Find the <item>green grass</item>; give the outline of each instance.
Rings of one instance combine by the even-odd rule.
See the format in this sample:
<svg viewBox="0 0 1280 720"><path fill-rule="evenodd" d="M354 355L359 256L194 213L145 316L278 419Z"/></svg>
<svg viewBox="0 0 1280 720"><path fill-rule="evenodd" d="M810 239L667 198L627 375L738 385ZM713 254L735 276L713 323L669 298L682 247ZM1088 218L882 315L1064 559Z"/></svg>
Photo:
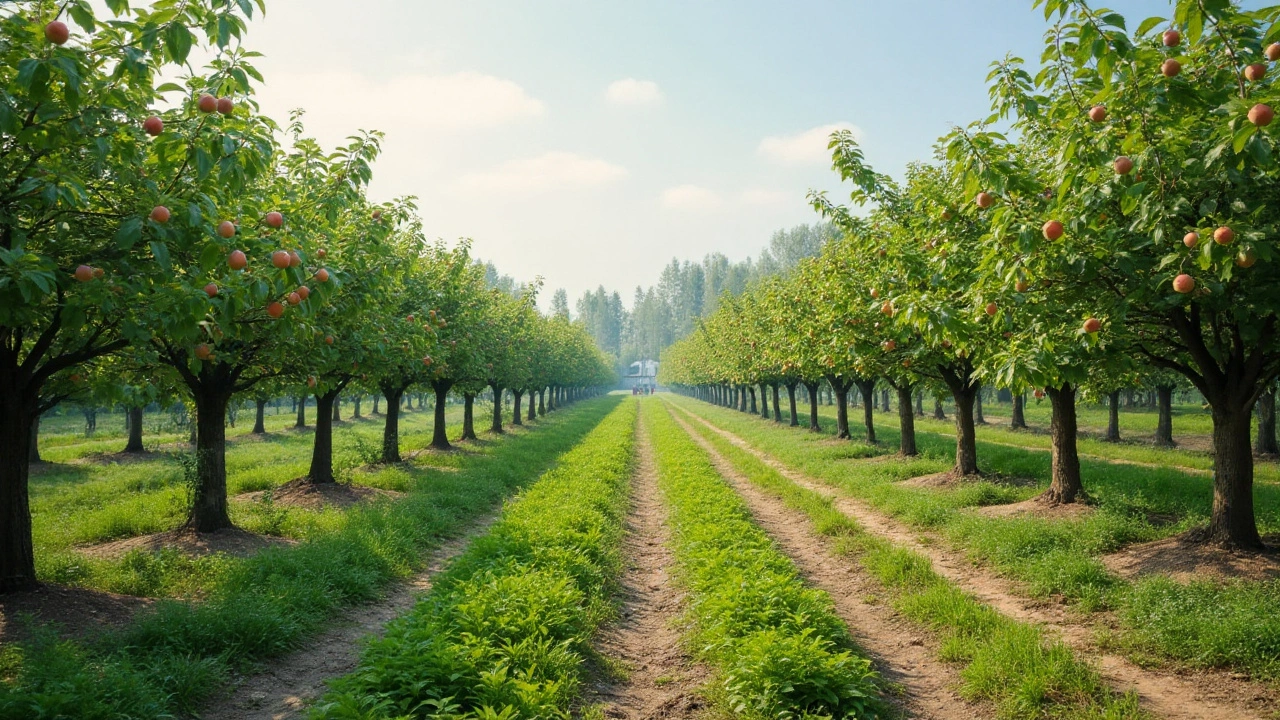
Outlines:
<svg viewBox="0 0 1280 720"><path fill-rule="evenodd" d="M1114 695L1090 666L1074 658L1070 649L1058 641L1045 637L1039 628L1007 618L967 594L934 572L928 558L868 534L858 523L836 509L829 498L795 484L774 469L694 420L690 425L751 482L807 516L816 532L833 540L840 553L854 557L884 586L897 609L913 622L935 634L940 643L942 659L961 665L962 693L967 699L992 701L1002 718L1142 718L1135 697Z"/></svg>
<svg viewBox="0 0 1280 720"><path fill-rule="evenodd" d="M400 501L357 507L337 514L328 527L314 529L295 547L268 549L247 558L185 559L174 554L134 555L123 562L130 578L149 594L182 587L184 573L197 572L201 602L162 601L123 630L88 645L59 641L46 631L32 642L8 648L0 662L0 718L72 717L89 719L150 718L188 712L234 668L242 668L288 651L320 628L340 607L374 600L388 584L420 568L425 553L447 536L454 536L508 495L530 483L597 425L618 403L614 399L583 402L537 421L530 429L484 445L479 451L454 455L455 471L442 471L409 463L391 470L406 476L408 494Z"/></svg>
<svg viewBox="0 0 1280 720"><path fill-rule="evenodd" d="M432 589L408 614L390 624L385 637L369 644L356 671L332 683L333 690L313 709L313 718L345 719L399 717L492 718L568 718L580 685L596 626L614 613L610 600L623 565L620 551L630 478L636 403L613 398L605 402L616 409L554 468L506 508L500 520L434 581Z"/></svg>
<svg viewBox="0 0 1280 720"><path fill-rule="evenodd" d="M1145 660L1173 660L1196 667L1228 667L1263 678L1280 678L1280 583L1237 581L1220 586L1205 582L1181 586L1155 577L1129 582L1108 572L1099 558L1132 544L1166 537L1208 522L1212 502L1211 479L1170 468L1150 468L1083 460L1085 485L1094 503L1094 512L1081 519L1052 519L1032 516L988 517L973 511L978 507L1020 501L1040 493L1049 484L1049 454L979 442L979 465L999 476L950 488L911 487L899 481L951 468L955 440L938 434L920 433L921 457L910 459L883 455L868 463L860 460L896 450L896 429L886 428L879 446L845 442L688 399L673 397L670 402L713 421L786 465L920 529L936 532L950 547L1012 579L1031 597L1065 597L1079 613L1113 609L1121 623L1116 643ZM1280 486L1260 484L1254 490L1261 531L1280 532Z"/></svg>
<svg viewBox="0 0 1280 720"><path fill-rule="evenodd" d="M805 586L792 562L776 548L767 534L755 526L745 505L723 481L705 453L674 422L658 399L642 400L643 420L653 442L661 490L670 511L676 578L688 589L691 630L687 641L699 657L717 669L713 697L728 715L747 718L863 718L884 716L886 707L877 695L878 677L864 653L856 647L826 592Z"/></svg>

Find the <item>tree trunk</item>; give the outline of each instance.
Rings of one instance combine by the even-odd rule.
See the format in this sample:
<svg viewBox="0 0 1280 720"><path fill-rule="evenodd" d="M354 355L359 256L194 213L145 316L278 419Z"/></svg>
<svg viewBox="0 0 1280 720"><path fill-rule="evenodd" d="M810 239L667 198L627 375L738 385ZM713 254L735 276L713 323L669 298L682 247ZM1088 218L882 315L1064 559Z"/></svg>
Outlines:
<svg viewBox="0 0 1280 720"><path fill-rule="evenodd" d="M1104 437L1104 441L1109 442L1119 442L1121 439L1119 427L1119 414L1120 390L1115 390L1108 394L1108 426Z"/></svg>
<svg viewBox="0 0 1280 720"><path fill-rule="evenodd" d="M538 391L538 404L537 415L540 417L545 416L546 412L546 407L544 403L545 395L545 388L540 388Z"/></svg>
<svg viewBox="0 0 1280 720"><path fill-rule="evenodd" d="M353 400L353 419L356 420L362 419L361 410L362 394L357 394Z"/></svg>
<svg viewBox="0 0 1280 720"><path fill-rule="evenodd" d="M1161 385L1156 388L1158 412L1158 422L1154 440L1154 444L1159 447L1173 448L1175 444L1172 434L1172 402L1173 386Z"/></svg>
<svg viewBox="0 0 1280 720"><path fill-rule="evenodd" d="M914 414L912 410L912 386L908 383L904 383L897 388L898 402L898 411L900 423L900 453L904 456L914 456L918 454L914 424Z"/></svg>
<svg viewBox="0 0 1280 720"><path fill-rule="evenodd" d="M504 434L502 414L502 401L504 388L496 384L490 384L494 397L492 418L490 431L495 434Z"/></svg>
<svg viewBox="0 0 1280 720"><path fill-rule="evenodd" d="M398 424L402 394L404 393L405 387L383 385L381 389L386 400L387 411L385 416L384 425L383 451L381 461L385 463L396 463L401 462L398 440Z"/></svg>
<svg viewBox="0 0 1280 720"><path fill-rule="evenodd" d="M303 395L298 397L296 402L297 414L295 425L295 428L306 428L306 408L307 396Z"/></svg>
<svg viewBox="0 0 1280 720"><path fill-rule="evenodd" d="M1014 429L1026 429L1026 425L1024 412L1025 396L1025 392L1019 392L1013 396L1011 419L1010 427Z"/></svg>
<svg viewBox="0 0 1280 720"><path fill-rule="evenodd" d="M142 439L143 437L143 424L144 408L140 406L129 407L127 412L129 431L127 443L124 452L129 453L141 453L145 451Z"/></svg>
<svg viewBox="0 0 1280 720"><path fill-rule="evenodd" d="M934 419L939 420L945 420L946 418L941 397L935 395L934 415Z"/></svg>
<svg viewBox="0 0 1280 720"><path fill-rule="evenodd" d="M522 407L521 403L523 392L512 389L513 403L514 410L513 415L512 424L519 426L523 424L522 419Z"/></svg>
<svg viewBox="0 0 1280 720"><path fill-rule="evenodd" d="M265 418L265 410L268 400L264 398L257 398L255 401L256 408L255 419L255 424L251 433L261 435L266 433L264 420Z"/></svg>
<svg viewBox="0 0 1280 720"><path fill-rule="evenodd" d="M33 588L37 583L35 570L31 520L28 495L29 459L36 439L39 417L33 402L22 402L23 387L7 381L0 397L0 593Z"/></svg>
<svg viewBox="0 0 1280 720"><path fill-rule="evenodd" d="M1254 468L1250 438L1252 408L1247 405L1233 409L1213 407L1214 500L1207 540L1231 548L1255 550L1263 547L1256 525L1253 495Z"/></svg>
<svg viewBox="0 0 1280 720"><path fill-rule="evenodd" d="M749 397L749 403L748 412L754 415L758 413L756 398L756 390L754 385L749 385L747 389Z"/></svg>
<svg viewBox="0 0 1280 720"><path fill-rule="evenodd" d="M1052 447L1051 471L1051 486L1041 497L1052 504L1064 504L1082 501L1085 497L1082 484L1077 446L1076 388L1067 382L1060 387L1046 387L1052 409L1050 431Z"/></svg>
<svg viewBox="0 0 1280 720"><path fill-rule="evenodd" d="M915 416L920 417L924 417L923 400L923 391L921 391L916 393L915 400Z"/></svg>
<svg viewBox="0 0 1280 720"><path fill-rule="evenodd" d="M196 450L197 479L193 502L187 526L199 533L206 533L232 527L228 512L225 455L225 415L232 393L229 383L210 378L192 390L196 407L196 425L197 429ZM205 370L201 375L212 374L214 370Z"/></svg>
<svg viewBox="0 0 1280 720"><path fill-rule="evenodd" d="M380 414L379 406L381 398L376 392L373 396L373 402L372 415L376 415Z"/></svg>
<svg viewBox="0 0 1280 720"><path fill-rule="evenodd" d="M976 395L981 391L981 386L973 377L973 370L967 359L963 364L956 366L941 366L939 370L955 401L956 451L956 461L954 472L959 476L979 474L976 449L976 435L973 412ZM939 409L941 404L938 398Z"/></svg>
<svg viewBox="0 0 1280 720"><path fill-rule="evenodd" d="M819 403L818 390L818 383L805 383L805 387L808 392L810 408L810 420L809 429L814 432L821 432L821 428L818 418L818 407Z"/></svg>
<svg viewBox="0 0 1280 720"><path fill-rule="evenodd" d="M779 390L779 385L775 383L770 386L772 395L774 419L776 423L781 423L782 419Z"/></svg>
<svg viewBox="0 0 1280 720"><path fill-rule="evenodd" d="M311 466L307 476L312 484L336 483L333 471L333 461L332 424L334 420L334 410L340 389L336 389L323 394L316 395L316 421Z"/></svg>
<svg viewBox="0 0 1280 720"><path fill-rule="evenodd" d="M450 450L452 446L447 437L446 416L447 396L454 383L450 380L440 379L431 383L435 393L433 423L433 438L430 447L440 450Z"/></svg>
<svg viewBox="0 0 1280 720"><path fill-rule="evenodd" d="M460 440L476 440L477 438L474 428L473 411L475 393L464 392L464 422L462 435Z"/></svg>
<svg viewBox="0 0 1280 720"><path fill-rule="evenodd" d="M797 383L792 382L786 385L789 401L790 427L799 427L796 398L796 392Z"/></svg>
<svg viewBox="0 0 1280 720"><path fill-rule="evenodd" d="M39 452L39 438L40 418L38 414L30 423L30 437L28 455L28 463L34 463L43 462Z"/></svg>
<svg viewBox="0 0 1280 720"><path fill-rule="evenodd" d="M331 420L334 422L340 422L341 418L340 414L341 400L340 396L335 396L331 413Z"/></svg>
<svg viewBox="0 0 1280 720"><path fill-rule="evenodd" d="M528 406L527 411L526 420L531 421L536 420L536 411L534 399L535 399L534 392L530 389L527 393Z"/></svg>
<svg viewBox="0 0 1280 720"><path fill-rule="evenodd" d="M768 420L770 415L769 411L768 396L767 386L763 384L759 385L760 395L760 410L762 418Z"/></svg>
<svg viewBox="0 0 1280 720"><path fill-rule="evenodd" d="M828 380L835 394L837 410L837 425L836 438L841 439L851 438L848 421L848 397L850 384L843 379L835 376L829 376Z"/></svg>
<svg viewBox="0 0 1280 720"><path fill-rule="evenodd" d="M988 424L983 415L982 396L980 391L975 397L975 404L974 408L975 418L975 424L980 425L984 425Z"/></svg>
<svg viewBox="0 0 1280 720"><path fill-rule="evenodd" d="M1258 456L1270 457L1280 455L1280 450L1277 446L1276 425L1276 399L1274 383L1259 398L1257 405L1257 434L1254 444L1254 454Z"/></svg>
<svg viewBox="0 0 1280 720"><path fill-rule="evenodd" d="M890 403L890 393L887 388L882 390L882 405L881 407L884 412L890 412L891 408Z"/></svg>
<svg viewBox="0 0 1280 720"><path fill-rule="evenodd" d="M867 443L873 445L877 444L877 440L874 425L874 420L875 400L874 393L875 379L856 380L855 381L864 400L863 407L864 424L867 436Z"/></svg>

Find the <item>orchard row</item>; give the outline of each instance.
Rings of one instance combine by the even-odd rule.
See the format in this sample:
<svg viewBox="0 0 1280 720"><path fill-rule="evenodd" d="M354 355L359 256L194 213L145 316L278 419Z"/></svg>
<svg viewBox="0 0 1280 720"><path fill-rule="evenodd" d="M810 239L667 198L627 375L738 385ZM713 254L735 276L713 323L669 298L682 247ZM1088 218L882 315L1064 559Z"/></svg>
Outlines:
<svg viewBox="0 0 1280 720"><path fill-rule="evenodd" d="M204 0L136 6L128 0L107 0L108 18L98 18L91 3L25 0L7 5L0 20L0 432L0 592L35 583L27 485L29 448L38 415L64 400L97 395L137 408L164 397L184 396L196 410L198 483L188 526L199 532L228 527L223 423L232 398L310 392L329 405L346 388L383 393L389 400L384 460L399 460L395 409L410 388L432 388L441 414L449 392L470 400L486 388L566 401L614 379L610 365L583 331L563 320L544 318L535 308L536 283L516 297L489 289L465 242L453 248L427 241L411 197L377 204L366 195L382 136L363 131L332 151L307 136L297 112L284 127L258 112L251 93L262 79L239 40L260 1ZM332 482L331 437L317 432L312 481ZM189 63L193 49L211 59L202 75ZM435 446L448 447L443 421L437 418Z"/></svg>
<svg viewBox="0 0 1280 720"><path fill-rule="evenodd" d="M984 384L1047 396L1052 404L1053 482L1044 500L1065 504L1085 499L1076 447L1075 403L1079 394L1105 395L1123 387L1191 384L1206 398L1214 419L1214 510L1205 540L1243 549L1262 547L1254 517L1251 411L1280 373L1280 267L1275 240L1280 230L1280 175L1269 125L1277 92L1271 62L1280 59L1280 7L1246 12L1235 3L1177 2L1174 19L1149 18L1130 33L1122 16L1067 0L1035 0L1052 22L1035 75L1015 56L996 62L989 75L992 115L942 137L930 162L912 163L901 181L873 170L849 131L832 135L833 168L852 186L852 208L811 192L811 204L844 234L789 276L759 283L742 297L724 303L702 329L667 351L660 379L723 404L771 388L829 383L838 395L840 435L848 437L845 394L885 381L900 393L903 454L915 454L911 396L919 387L946 391L956 399L956 474L980 472L974 433L974 400Z"/></svg>

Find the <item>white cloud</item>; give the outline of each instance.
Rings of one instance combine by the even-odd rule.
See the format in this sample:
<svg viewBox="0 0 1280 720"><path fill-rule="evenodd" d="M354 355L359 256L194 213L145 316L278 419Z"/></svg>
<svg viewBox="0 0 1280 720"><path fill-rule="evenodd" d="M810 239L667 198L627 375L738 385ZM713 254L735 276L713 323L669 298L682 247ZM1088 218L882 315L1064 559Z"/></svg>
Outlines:
<svg viewBox="0 0 1280 720"><path fill-rule="evenodd" d="M605 91L606 98L611 104L634 106L656 104L662 100L662 94L658 85L652 81L628 78L612 82Z"/></svg>
<svg viewBox="0 0 1280 720"><path fill-rule="evenodd" d="M547 152L539 156L508 161L490 170L470 172L463 175L458 184L462 190L475 193L533 194L554 190L588 188L615 182L628 174L625 168L597 158L584 157L570 152Z"/></svg>
<svg viewBox="0 0 1280 720"><path fill-rule="evenodd" d="M743 204L749 206L776 206L783 205L803 199L803 195L796 192L753 188L745 190L741 193L740 199Z"/></svg>
<svg viewBox="0 0 1280 720"><path fill-rule="evenodd" d="M661 202L663 206L672 209L689 210L693 209L702 210L713 209L719 207L722 201L718 193L710 189L691 184L669 187L661 193Z"/></svg>
<svg viewBox="0 0 1280 720"><path fill-rule="evenodd" d="M850 130L856 139L861 139L862 133L860 129L848 122L840 122L812 128L796 134L779 136L770 136L763 139L758 146L758 153L771 160L782 164L795 165L825 164L830 162L831 156L828 149L829 135L838 130Z"/></svg>

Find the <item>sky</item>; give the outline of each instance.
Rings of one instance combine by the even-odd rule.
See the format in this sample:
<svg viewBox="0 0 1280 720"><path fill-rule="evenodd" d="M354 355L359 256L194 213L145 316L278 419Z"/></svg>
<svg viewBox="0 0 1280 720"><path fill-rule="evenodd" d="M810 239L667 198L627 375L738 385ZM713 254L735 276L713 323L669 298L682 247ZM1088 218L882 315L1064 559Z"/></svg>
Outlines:
<svg viewBox="0 0 1280 720"><path fill-rule="evenodd" d="M1047 22L1028 0L757 1L449 0L267 0L267 14L252 21L244 45L266 55L255 62L266 78L256 95L263 111L283 122L291 109L304 108L308 132L330 148L358 129L379 129L387 135L370 194L376 200L415 195L429 237L473 239L474 253L520 280L544 277L543 308L556 288L566 288L572 300L600 284L619 291L628 305L636 285L651 285L672 257L695 260L718 251L735 260L758 255L774 230L819 220L804 198L809 189L840 191L824 145L833 128L851 128L859 138L872 166L898 176L910 161L928 158L936 138L989 112L985 81L990 62L1010 53L1036 62ZM1132 29L1145 17L1172 15L1168 1L1114 0L1108 5L1126 16Z"/></svg>

